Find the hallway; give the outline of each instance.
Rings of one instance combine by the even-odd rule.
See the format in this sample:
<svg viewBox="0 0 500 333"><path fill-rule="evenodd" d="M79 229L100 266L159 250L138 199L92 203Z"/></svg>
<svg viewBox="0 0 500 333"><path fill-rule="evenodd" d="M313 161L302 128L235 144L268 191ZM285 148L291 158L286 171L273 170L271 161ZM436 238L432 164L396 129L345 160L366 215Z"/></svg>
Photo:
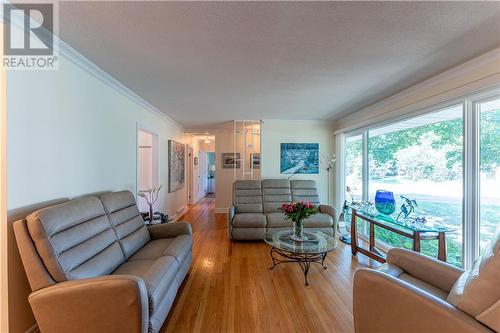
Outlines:
<svg viewBox="0 0 500 333"><path fill-rule="evenodd" d="M359 267L377 266L378 264L363 256L352 257L349 246L341 243L335 252L329 254L326 260L327 271L314 264L309 275L309 287L304 286L302 273L298 265L290 263L278 266L273 271L269 270L270 265L269 248L264 242L232 242L227 239L226 214L214 214L214 199L207 197L187 211L181 219L191 223L193 228L193 263L190 271L180 290L169 316L161 332L292 332L296 331L309 332L354 332L352 314L352 285L354 270Z"/></svg>

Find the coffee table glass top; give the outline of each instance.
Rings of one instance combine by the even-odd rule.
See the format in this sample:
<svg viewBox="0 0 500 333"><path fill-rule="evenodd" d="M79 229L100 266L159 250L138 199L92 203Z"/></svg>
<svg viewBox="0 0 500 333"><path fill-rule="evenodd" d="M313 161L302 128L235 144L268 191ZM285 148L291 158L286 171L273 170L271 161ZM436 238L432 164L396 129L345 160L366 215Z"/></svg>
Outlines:
<svg viewBox="0 0 500 333"><path fill-rule="evenodd" d="M295 253L308 254L316 254L325 253L333 250L338 246L338 241L334 238L322 232L312 229L305 229L303 233L308 239L307 241L299 242L290 239L291 230L271 231L266 232L265 238L265 242L270 245L270 246L279 250Z"/></svg>

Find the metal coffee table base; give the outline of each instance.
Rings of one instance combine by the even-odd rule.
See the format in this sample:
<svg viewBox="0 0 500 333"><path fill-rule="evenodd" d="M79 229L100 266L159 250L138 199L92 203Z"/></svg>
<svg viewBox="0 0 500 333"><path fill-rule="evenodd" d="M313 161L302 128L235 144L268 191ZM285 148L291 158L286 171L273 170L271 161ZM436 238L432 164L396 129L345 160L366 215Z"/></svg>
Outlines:
<svg viewBox="0 0 500 333"><path fill-rule="evenodd" d="M282 263L290 262L294 262L298 263L301 268L303 272L305 281L305 285L308 286L308 282L307 277L311 263L316 263L321 265L324 269L328 269L324 264L325 259L327 255L327 252L315 254L300 253L296 253L280 250L272 247L270 253L273 264L273 266L269 268L272 270L276 266Z"/></svg>

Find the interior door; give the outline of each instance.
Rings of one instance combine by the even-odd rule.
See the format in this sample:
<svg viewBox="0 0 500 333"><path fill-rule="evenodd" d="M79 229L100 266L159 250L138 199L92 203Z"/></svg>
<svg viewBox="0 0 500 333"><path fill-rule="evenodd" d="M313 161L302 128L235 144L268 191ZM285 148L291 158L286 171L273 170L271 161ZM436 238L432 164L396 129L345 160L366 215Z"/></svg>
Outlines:
<svg viewBox="0 0 500 333"><path fill-rule="evenodd" d="M194 177L195 177L194 170L193 149L192 147L188 147L187 152L188 150L187 167L188 175L187 180L188 184L188 189L187 193L188 197L188 204L191 205L193 204L194 184L195 184Z"/></svg>

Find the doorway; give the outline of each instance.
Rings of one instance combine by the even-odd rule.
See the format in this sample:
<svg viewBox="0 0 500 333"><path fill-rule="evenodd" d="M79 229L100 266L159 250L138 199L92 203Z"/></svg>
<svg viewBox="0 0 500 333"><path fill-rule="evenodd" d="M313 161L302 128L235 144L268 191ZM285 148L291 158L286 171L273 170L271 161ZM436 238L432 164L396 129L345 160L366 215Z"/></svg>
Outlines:
<svg viewBox="0 0 500 333"><path fill-rule="evenodd" d="M187 180L187 184L188 192L187 190L188 201L188 205L192 205L195 203L194 200L194 183L195 185L194 176L194 163L193 148L189 146L188 145L187 152L188 150L187 167L187 171L188 175Z"/></svg>
<svg viewBox="0 0 500 333"><path fill-rule="evenodd" d="M138 129L138 148L137 159L138 157L137 166L137 192L145 191L159 187L159 164L158 151L159 153L158 144L159 142L157 134L143 129ZM137 201L140 212L149 212L149 206L144 198L138 196L138 200ZM158 201L153 206L153 211L158 211Z"/></svg>
<svg viewBox="0 0 500 333"><path fill-rule="evenodd" d="M212 195L215 193L215 152L206 152L206 175L207 173L205 192Z"/></svg>

